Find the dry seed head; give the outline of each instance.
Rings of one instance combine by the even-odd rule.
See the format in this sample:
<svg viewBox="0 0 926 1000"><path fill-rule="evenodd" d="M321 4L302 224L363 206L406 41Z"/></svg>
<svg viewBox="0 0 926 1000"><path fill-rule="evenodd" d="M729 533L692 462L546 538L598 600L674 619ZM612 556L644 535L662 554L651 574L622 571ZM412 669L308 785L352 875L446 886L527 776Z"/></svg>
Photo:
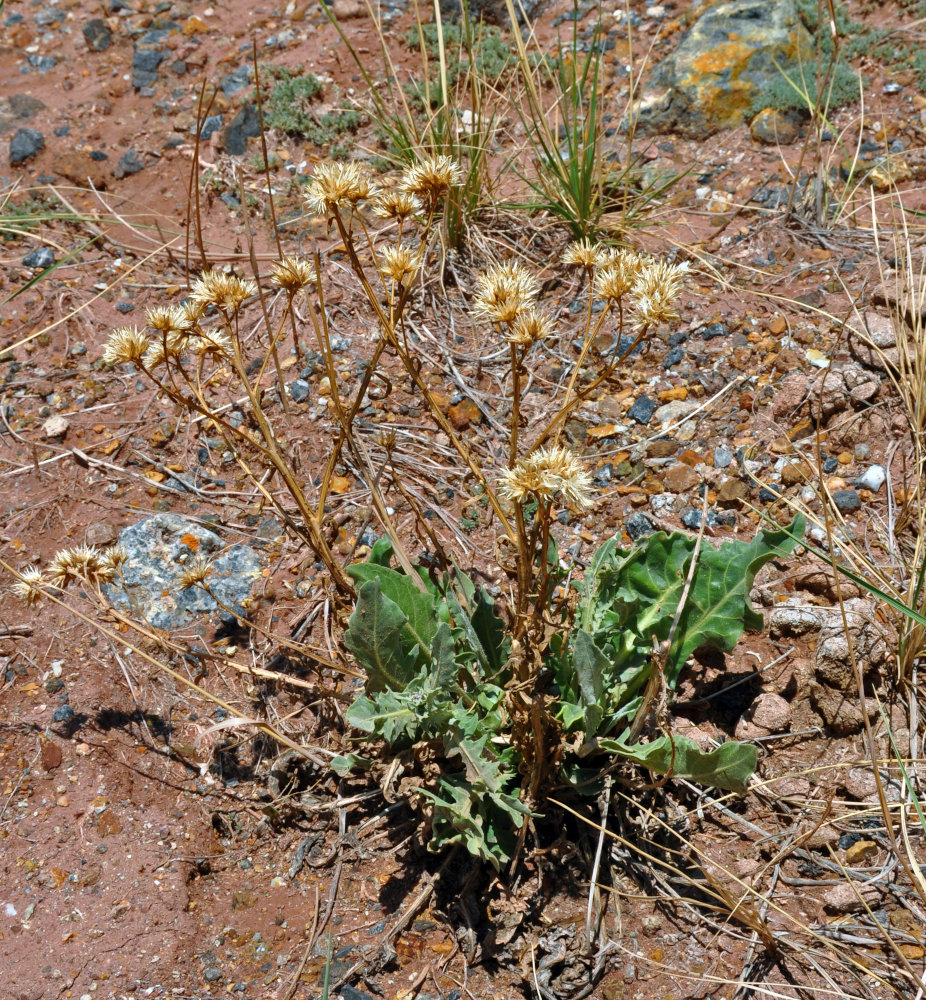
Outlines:
<svg viewBox="0 0 926 1000"><path fill-rule="evenodd" d="M521 312L526 310L538 293L538 285L534 276L521 265L515 262L508 262L498 265L493 265L483 274L478 277L478 291L473 304L474 314L487 316L496 323L512 324Z"/></svg>
<svg viewBox="0 0 926 1000"><path fill-rule="evenodd" d="M208 303L188 298L180 307L184 315L184 320L185 328L190 329L196 327L207 312Z"/></svg>
<svg viewBox="0 0 926 1000"><path fill-rule="evenodd" d="M189 347L194 354L203 355L211 355L216 358L232 358L234 354L234 346L229 336L219 329L212 328L206 331L201 330L196 337L190 340Z"/></svg>
<svg viewBox="0 0 926 1000"><path fill-rule="evenodd" d="M376 193L371 178L364 168L355 162L321 163L317 168L306 193L306 205L315 215L325 215L337 208L349 205L354 206L360 201L371 197Z"/></svg>
<svg viewBox="0 0 926 1000"><path fill-rule="evenodd" d="M597 243L593 243L588 239L583 239L569 244L562 257L562 262L569 266L582 266L590 270L600 264L604 258L604 251L601 245Z"/></svg>
<svg viewBox="0 0 926 1000"><path fill-rule="evenodd" d="M181 589L187 589L203 582L211 571L211 565L207 559L201 556L196 556L185 568L179 579L179 584Z"/></svg>
<svg viewBox="0 0 926 1000"><path fill-rule="evenodd" d="M510 327L507 338L509 342L519 345L530 345L551 336L553 332L553 322L550 316L531 307L517 316Z"/></svg>
<svg viewBox="0 0 926 1000"><path fill-rule="evenodd" d="M212 304L227 314L237 312L246 298L257 294L257 287L254 281L240 278L235 275L207 269L191 286L190 298L208 305Z"/></svg>
<svg viewBox="0 0 926 1000"><path fill-rule="evenodd" d="M188 332L191 325L183 308L177 305L162 307L154 307L146 312L146 321L150 327L162 334L184 334Z"/></svg>
<svg viewBox="0 0 926 1000"><path fill-rule="evenodd" d="M149 343L147 335L135 327L123 327L113 331L105 345L102 357L104 362L111 365L127 362L136 362L142 358L149 347Z"/></svg>
<svg viewBox="0 0 926 1000"><path fill-rule="evenodd" d="M162 340L152 340L141 361L146 369L152 370L166 363L167 359L175 354L172 349L174 345L171 343L166 343Z"/></svg>
<svg viewBox="0 0 926 1000"><path fill-rule="evenodd" d="M503 495L516 503L533 497L541 501L549 501L558 495L573 510L579 511L589 508L593 502L591 490L592 478L571 451L564 447L556 445L549 448L540 448L516 463L513 468L506 470L500 478L500 488Z"/></svg>
<svg viewBox="0 0 926 1000"><path fill-rule="evenodd" d="M638 329L645 329L653 326L678 320L679 316L675 303L690 269L688 263L671 264L662 260L648 262L640 271L631 289L635 310L635 322Z"/></svg>
<svg viewBox="0 0 926 1000"><path fill-rule="evenodd" d="M379 218L402 221L415 215L422 207L421 203L416 196L402 189L390 189L379 194L373 205L373 213Z"/></svg>
<svg viewBox="0 0 926 1000"><path fill-rule="evenodd" d="M634 295L642 297L656 295L662 295L674 299L680 293L691 266L686 262L675 264L669 263L664 260L648 260L638 271L632 290Z"/></svg>
<svg viewBox="0 0 926 1000"><path fill-rule="evenodd" d="M101 551L92 546L82 544L71 549L59 551L49 563L48 572L49 582L57 588L64 589L73 581L83 580L93 583L102 583L111 580L114 574L113 568L108 562Z"/></svg>
<svg viewBox="0 0 926 1000"><path fill-rule="evenodd" d="M601 256L594 282L594 292L600 298L610 301L619 300L631 290L637 277L644 265L644 259L633 250L624 249L617 251L609 251Z"/></svg>
<svg viewBox="0 0 926 1000"><path fill-rule="evenodd" d="M128 560L129 554L126 548L120 544L116 544L104 550L102 556L105 565L114 571Z"/></svg>
<svg viewBox="0 0 926 1000"><path fill-rule="evenodd" d="M16 581L11 588L14 595L29 606L33 606L41 600L45 595L44 587L48 585L48 581L45 575L36 565L22 571L21 575L22 579Z"/></svg>
<svg viewBox="0 0 926 1000"><path fill-rule="evenodd" d="M451 188L459 185L464 177L458 163L449 156L427 156L406 171L403 177L402 185L405 191L419 198L428 212L434 211L440 200Z"/></svg>
<svg viewBox="0 0 926 1000"><path fill-rule="evenodd" d="M383 252L380 264L380 272L386 278L407 286L412 282L420 267L420 262L418 254L408 243L387 247Z"/></svg>
<svg viewBox="0 0 926 1000"><path fill-rule="evenodd" d="M292 295L314 282L315 274L312 264L303 258L284 256L282 260L271 265L271 278L272 282Z"/></svg>

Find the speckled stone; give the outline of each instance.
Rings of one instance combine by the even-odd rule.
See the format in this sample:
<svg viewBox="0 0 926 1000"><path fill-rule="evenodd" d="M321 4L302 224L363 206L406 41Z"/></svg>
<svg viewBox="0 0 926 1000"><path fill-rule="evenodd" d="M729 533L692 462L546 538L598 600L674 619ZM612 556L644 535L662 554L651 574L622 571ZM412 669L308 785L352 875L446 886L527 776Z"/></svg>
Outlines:
<svg viewBox="0 0 926 1000"><path fill-rule="evenodd" d="M211 614L219 610L215 600L198 587L180 590L179 581L187 563L196 555L208 558L213 566L206 583L224 605L233 608L244 600L261 572L260 558L255 550L243 544L227 547L216 533L176 514L161 513L122 530L118 540L130 556L123 567L126 590L117 585L105 586L104 592L112 604L121 610L135 612L132 600L155 628L171 629L189 625L197 616Z"/></svg>

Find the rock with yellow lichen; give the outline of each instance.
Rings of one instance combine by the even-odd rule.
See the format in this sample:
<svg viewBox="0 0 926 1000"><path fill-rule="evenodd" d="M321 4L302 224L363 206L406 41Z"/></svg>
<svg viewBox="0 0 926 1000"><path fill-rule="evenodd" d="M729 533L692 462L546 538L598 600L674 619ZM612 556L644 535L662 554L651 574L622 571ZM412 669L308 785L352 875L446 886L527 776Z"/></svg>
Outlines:
<svg viewBox="0 0 926 1000"><path fill-rule="evenodd" d="M730 0L699 5L700 13L674 53L658 64L632 111L636 131L644 133L674 132L697 138L741 124L762 95L783 73L796 70L812 58L813 44L810 35L801 23L793 0Z"/></svg>

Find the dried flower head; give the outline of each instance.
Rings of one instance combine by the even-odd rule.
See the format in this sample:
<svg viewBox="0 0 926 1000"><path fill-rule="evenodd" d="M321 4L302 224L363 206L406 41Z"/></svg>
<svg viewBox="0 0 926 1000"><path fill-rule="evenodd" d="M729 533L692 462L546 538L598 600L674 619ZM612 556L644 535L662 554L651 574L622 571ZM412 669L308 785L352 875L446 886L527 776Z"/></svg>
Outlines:
<svg viewBox="0 0 926 1000"><path fill-rule="evenodd" d="M507 338L509 342L519 345L531 345L552 335L553 331L553 322L550 316L531 307L518 315L510 326Z"/></svg>
<svg viewBox="0 0 926 1000"><path fill-rule="evenodd" d="M189 343L189 347L192 353L199 355L210 355L216 358L232 358L234 354L234 346L229 336L219 329L213 328L206 330L200 330L197 335Z"/></svg>
<svg viewBox="0 0 926 1000"><path fill-rule="evenodd" d="M635 323L638 328L642 329L678 320L679 314L675 304L690 268L687 262L671 264L663 260L648 261L640 271L631 289L635 310Z"/></svg>
<svg viewBox="0 0 926 1000"><path fill-rule="evenodd" d="M547 448L538 449L525 458L518 460L514 467L505 471L500 478L500 488L503 495L516 503L533 497L541 501L549 501L558 496L568 506L577 511L589 508L593 502L591 491L591 476L568 448L557 445Z"/></svg>
<svg viewBox="0 0 926 1000"><path fill-rule="evenodd" d="M415 215L422 207L421 203L416 196L402 189L390 189L379 193L373 205L373 212L378 218L403 221Z"/></svg>
<svg viewBox="0 0 926 1000"><path fill-rule="evenodd" d="M164 335L179 334L187 334L191 325L182 306L176 305L171 305L164 307L154 307L146 312L146 321L150 327Z"/></svg>
<svg viewBox="0 0 926 1000"><path fill-rule="evenodd" d="M102 355L103 361L107 364L113 365L125 362L130 362L134 363L140 360L148 349L149 343L147 335L135 327L123 327L113 331L107 342Z"/></svg>
<svg viewBox="0 0 926 1000"><path fill-rule="evenodd" d="M315 281L315 273L312 264L303 258L284 256L282 260L271 265L271 280L279 287L285 290L292 296Z"/></svg>
<svg viewBox="0 0 926 1000"><path fill-rule="evenodd" d="M149 345L147 350L141 360L141 364L150 371L166 363L169 358L175 356L174 348L176 341L169 342L163 340L152 340Z"/></svg>
<svg viewBox="0 0 926 1000"><path fill-rule="evenodd" d="M104 550L102 556L105 565L115 571L125 563L129 559L129 554L126 548L120 544L116 544Z"/></svg>
<svg viewBox="0 0 926 1000"><path fill-rule="evenodd" d="M49 583L60 589L64 589L72 582L81 580L92 583L105 583L113 578L114 570L101 551L92 546L83 544L70 549L59 551L49 563L48 572Z"/></svg>
<svg viewBox="0 0 926 1000"><path fill-rule="evenodd" d="M464 177L458 163L449 156L440 155L426 157L405 172L402 183L404 190L420 199L425 209L430 213L434 211L443 197L451 188L459 185Z"/></svg>
<svg viewBox="0 0 926 1000"><path fill-rule="evenodd" d="M187 298L180 307L184 315L184 323L188 329L192 329L199 325L200 320L205 316L208 309L208 303L190 298Z"/></svg>
<svg viewBox="0 0 926 1000"><path fill-rule="evenodd" d="M630 291L644 263L644 259L632 249L623 249L616 251L610 251L602 255L594 281L594 291L597 296L609 301L619 300Z"/></svg>
<svg viewBox="0 0 926 1000"><path fill-rule="evenodd" d="M45 575L36 565L22 571L20 580L16 581L11 587L12 591L21 601L30 606L34 605L40 601L45 595L44 587L48 586L48 581Z"/></svg>
<svg viewBox="0 0 926 1000"><path fill-rule="evenodd" d="M326 215L340 207L355 206L360 201L371 197L376 193L371 178L364 168L355 162L320 163L306 192L306 203L309 210L318 215Z"/></svg>
<svg viewBox="0 0 926 1000"><path fill-rule="evenodd" d="M569 266L582 266L590 270L600 264L604 258L604 251L601 245L597 243L593 243L588 239L583 239L569 244L562 257L562 262Z"/></svg>
<svg viewBox="0 0 926 1000"><path fill-rule="evenodd" d="M380 263L380 271L383 276L400 284L409 285L420 268L420 261L417 251L406 243L386 248L382 255Z"/></svg>
<svg viewBox="0 0 926 1000"><path fill-rule="evenodd" d="M473 312L478 315L486 315L496 323L512 324L520 313L526 310L539 291L535 277L521 265L515 262L507 262L499 265L493 265L483 274L478 277L478 291L473 304Z"/></svg>
<svg viewBox="0 0 926 1000"><path fill-rule="evenodd" d="M257 294L257 287L254 281L241 278L235 275L213 270L205 270L192 286L189 298L207 305L212 304L227 314L234 313L240 309L242 303L249 297Z"/></svg>
<svg viewBox="0 0 926 1000"><path fill-rule="evenodd" d="M211 571L211 564L204 556L196 556L185 568L179 579L179 584L181 589L187 589L203 582Z"/></svg>

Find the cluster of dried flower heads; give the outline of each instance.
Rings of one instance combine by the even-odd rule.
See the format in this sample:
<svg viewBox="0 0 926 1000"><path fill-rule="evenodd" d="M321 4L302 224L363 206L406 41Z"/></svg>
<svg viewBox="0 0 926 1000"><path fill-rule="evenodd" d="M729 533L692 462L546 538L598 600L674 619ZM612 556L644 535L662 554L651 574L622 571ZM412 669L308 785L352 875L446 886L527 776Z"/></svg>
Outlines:
<svg viewBox="0 0 926 1000"><path fill-rule="evenodd" d="M36 566L25 569L12 587L13 593L28 605L34 605L51 590L63 591L72 583L82 583L97 586L114 581L119 574L120 568L129 556L123 546L117 545L102 550L88 545L80 545L73 548L60 551L51 559L47 567L43 570Z"/></svg>
<svg viewBox="0 0 926 1000"><path fill-rule="evenodd" d="M559 499L575 511L587 510L593 504L591 475L585 470L575 455L568 449L558 444L548 448L540 448L515 463L513 467L504 471L500 477L500 490L506 498L517 503L533 498L545 504Z"/></svg>
<svg viewBox="0 0 926 1000"><path fill-rule="evenodd" d="M660 324L674 321L679 318L675 303L690 269L688 262L673 263L641 254L631 248L609 248L586 240L571 243L561 259L566 265L584 267L592 279L593 294L610 305L615 303L623 310L625 302L633 309L634 322L637 330L645 330Z"/></svg>
<svg viewBox="0 0 926 1000"><path fill-rule="evenodd" d="M306 206L316 215L333 215L345 210L355 209L361 201L370 201L373 212L380 218L403 221L422 211L426 217L434 214L449 191L462 182L462 172L458 163L448 156L424 156L418 163L407 169L396 187L383 190L377 188L370 174L357 162L341 162L323 163L317 167L306 193Z"/></svg>

